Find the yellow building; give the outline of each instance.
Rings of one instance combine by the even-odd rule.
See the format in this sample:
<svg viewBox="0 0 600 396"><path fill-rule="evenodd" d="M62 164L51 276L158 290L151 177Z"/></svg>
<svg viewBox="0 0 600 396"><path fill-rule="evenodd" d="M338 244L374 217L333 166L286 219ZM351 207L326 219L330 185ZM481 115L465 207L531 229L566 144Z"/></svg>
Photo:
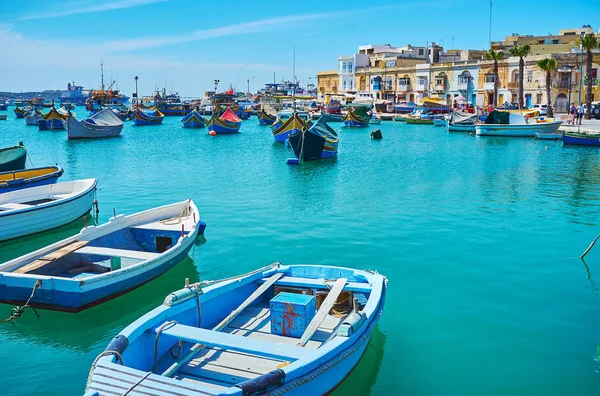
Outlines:
<svg viewBox="0 0 600 396"><path fill-rule="evenodd" d="M509 49L518 45L529 45L531 48L531 55L537 55L563 53L570 53L574 49L578 48L578 41L582 34L594 34L593 29L588 27L581 27L583 28L560 30L558 35L537 36L529 35L521 35L514 33L510 36L506 36L504 40L491 43L491 49L507 52Z"/></svg>
<svg viewBox="0 0 600 396"><path fill-rule="evenodd" d="M318 72L317 74L318 84L317 82L318 95L319 99L325 99L325 94L334 94L338 93L338 89L339 77L338 70L332 70L328 71Z"/></svg>

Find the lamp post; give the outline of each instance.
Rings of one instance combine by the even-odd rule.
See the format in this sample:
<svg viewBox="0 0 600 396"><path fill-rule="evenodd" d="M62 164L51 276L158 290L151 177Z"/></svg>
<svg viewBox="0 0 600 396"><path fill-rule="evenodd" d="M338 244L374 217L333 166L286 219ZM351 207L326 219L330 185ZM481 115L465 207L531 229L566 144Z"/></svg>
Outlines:
<svg viewBox="0 0 600 396"><path fill-rule="evenodd" d="M575 67L576 66L568 65L563 68L568 69L569 69L569 87L567 109L567 113L569 113L570 109L571 101L572 81L572 72Z"/></svg>
<svg viewBox="0 0 600 396"><path fill-rule="evenodd" d="M251 77L247 79L247 93L250 94L250 90L249 86L251 78L252 79L254 79L254 77Z"/></svg>
<svg viewBox="0 0 600 396"><path fill-rule="evenodd" d="M580 73L579 92L578 104L581 105L581 100L582 86L583 80L582 75L583 77L583 48L582 44L579 45L580 51L580 68L579 66ZM581 37L585 37L585 33L583 33Z"/></svg>
<svg viewBox="0 0 600 396"><path fill-rule="evenodd" d="M135 104L137 110L138 104L138 79L139 79L137 75L134 77L136 90L135 93L135 99L136 97Z"/></svg>

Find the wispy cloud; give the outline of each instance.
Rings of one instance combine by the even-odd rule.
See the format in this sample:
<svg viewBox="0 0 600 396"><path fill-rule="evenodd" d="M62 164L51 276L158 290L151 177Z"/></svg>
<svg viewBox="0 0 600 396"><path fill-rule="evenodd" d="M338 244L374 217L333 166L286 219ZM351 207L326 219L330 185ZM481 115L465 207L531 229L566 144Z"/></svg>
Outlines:
<svg viewBox="0 0 600 396"><path fill-rule="evenodd" d="M24 20L47 19L73 15L79 14L100 12L130 8L169 1L170 0L125 0L123 1L114 1L98 4L89 4L85 6L81 6L81 2L65 4L60 4L59 11L45 12L23 15L16 20Z"/></svg>

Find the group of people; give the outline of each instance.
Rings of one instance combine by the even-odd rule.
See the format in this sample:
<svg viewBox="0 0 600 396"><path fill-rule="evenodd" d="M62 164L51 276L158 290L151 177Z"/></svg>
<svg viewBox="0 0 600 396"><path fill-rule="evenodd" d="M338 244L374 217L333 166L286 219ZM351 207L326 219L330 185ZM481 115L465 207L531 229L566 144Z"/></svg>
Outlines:
<svg viewBox="0 0 600 396"><path fill-rule="evenodd" d="M585 111L585 105L583 104L578 105L580 106L574 106L576 105L572 102L569 110L569 114L573 117L569 120L571 124L576 125L581 125Z"/></svg>

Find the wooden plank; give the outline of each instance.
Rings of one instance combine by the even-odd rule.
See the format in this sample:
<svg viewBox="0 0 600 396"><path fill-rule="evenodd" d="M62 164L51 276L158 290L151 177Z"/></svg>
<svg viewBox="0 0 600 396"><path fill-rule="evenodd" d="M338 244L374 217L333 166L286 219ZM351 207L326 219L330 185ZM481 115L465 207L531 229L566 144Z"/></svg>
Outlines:
<svg viewBox="0 0 600 396"><path fill-rule="evenodd" d="M113 257L131 258L135 259L148 260L154 259L160 256L160 253L142 251L130 250L119 249L103 247L87 246L77 250L77 253L97 255Z"/></svg>
<svg viewBox="0 0 600 396"><path fill-rule="evenodd" d="M347 281L347 278L339 278L336 282L321 305L315 316L311 321L302 336L298 345L299 346L304 347L312 337L321 324L328 315L330 311L344 287Z"/></svg>
<svg viewBox="0 0 600 396"><path fill-rule="evenodd" d="M275 283L276 286L300 287L321 290L327 290L330 288L324 279L312 279L308 278L284 276ZM372 287L368 283L348 282L344 288L344 291L348 291L360 293L369 293L372 291ZM267 281L265 279L258 281ZM331 283L329 280L327 283Z"/></svg>
<svg viewBox="0 0 600 396"><path fill-rule="evenodd" d="M238 308L229 314L226 318L213 328L213 331L219 331L251 304L263 294L279 279L283 276L283 273L275 273L246 299ZM194 344L187 355L183 357L180 361L173 364L161 375L165 376L171 376L176 372L178 368L185 365L195 357L199 350L203 349L203 344Z"/></svg>
<svg viewBox="0 0 600 396"><path fill-rule="evenodd" d="M44 266L60 258L65 256L82 247L86 245L90 241L75 241L68 245L46 255L32 262L13 271L13 273L27 273L32 272L39 269Z"/></svg>

